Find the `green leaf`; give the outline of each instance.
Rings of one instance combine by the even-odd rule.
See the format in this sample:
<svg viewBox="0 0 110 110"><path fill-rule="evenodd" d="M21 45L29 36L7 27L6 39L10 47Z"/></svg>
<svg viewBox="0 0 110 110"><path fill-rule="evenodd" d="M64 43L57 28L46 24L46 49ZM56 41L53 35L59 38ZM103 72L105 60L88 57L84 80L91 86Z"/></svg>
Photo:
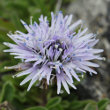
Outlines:
<svg viewBox="0 0 110 110"><path fill-rule="evenodd" d="M15 91L13 86L11 82L6 82L3 86L3 88L1 92L0 98L0 102L2 102L6 100L9 101L9 102L13 100L14 95Z"/></svg>
<svg viewBox="0 0 110 110"><path fill-rule="evenodd" d="M26 102L26 98L27 100L26 95L27 91L22 91L24 92L20 92L17 94L15 94L15 98L19 100L19 102L23 103Z"/></svg>
<svg viewBox="0 0 110 110"><path fill-rule="evenodd" d="M63 110L63 109L62 105L58 104L60 105L56 106L55 110Z"/></svg>
<svg viewBox="0 0 110 110"><path fill-rule="evenodd" d="M8 21L7 22L2 19L2 21L0 18L0 34L8 33L10 30L14 30L15 29L12 23Z"/></svg>
<svg viewBox="0 0 110 110"><path fill-rule="evenodd" d="M88 103L84 109L85 110L98 110L98 107L96 103Z"/></svg>
<svg viewBox="0 0 110 110"><path fill-rule="evenodd" d="M63 108L68 108L70 104L69 101L65 100L64 101L63 100L61 104Z"/></svg>
<svg viewBox="0 0 110 110"><path fill-rule="evenodd" d="M39 106L35 107L31 107L24 110L49 110L45 107Z"/></svg>
<svg viewBox="0 0 110 110"><path fill-rule="evenodd" d="M50 99L47 104L46 107L49 109L53 108L59 105L61 101L61 98L59 97L55 97L51 99Z"/></svg>
<svg viewBox="0 0 110 110"><path fill-rule="evenodd" d="M80 101L76 100L72 102L71 102L70 106L71 110L81 110L89 103L96 103L92 100L88 100Z"/></svg>
<svg viewBox="0 0 110 110"><path fill-rule="evenodd" d="M107 106L110 102L110 100L108 99L102 99L102 100L98 102L98 106L99 110L105 110Z"/></svg>

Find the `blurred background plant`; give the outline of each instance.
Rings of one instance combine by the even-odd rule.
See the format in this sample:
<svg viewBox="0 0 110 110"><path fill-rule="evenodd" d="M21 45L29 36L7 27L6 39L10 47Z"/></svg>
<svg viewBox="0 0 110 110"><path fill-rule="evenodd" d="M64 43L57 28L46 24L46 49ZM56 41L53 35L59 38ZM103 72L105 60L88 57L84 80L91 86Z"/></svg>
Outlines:
<svg viewBox="0 0 110 110"><path fill-rule="evenodd" d="M8 38L6 34L10 31L14 32L15 30L19 30L24 32L24 29L20 22L20 18L29 23L30 19L30 16L33 16L33 21L38 21L39 16L42 14L48 17L50 21L50 12L52 11L54 12L59 10L59 7L66 14L66 10L62 7L66 7L69 3L70 4L72 0L22 0L0 0L0 110L105 110L106 106L110 103L110 100L106 98L99 101L94 100L89 97L85 99L80 97L79 93L76 91L72 89L70 95L66 94L68 93L63 92L63 94L59 95L56 94L56 86L49 87L48 90L44 90L40 88L36 87L34 87L28 92L26 91L27 87L28 84L27 84L23 86L19 86L20 81L21 83L22 77L13 79L11 75L16 74L16 71L12 70L6 70L5 71L4 66L11 66L18 63L20 61L14 59L12 55L11 57L8 53L3 53L3 49L8 48L3 45L3 42L12 42L12 40ZM77 82L76 85L78 84Z"/></svg>

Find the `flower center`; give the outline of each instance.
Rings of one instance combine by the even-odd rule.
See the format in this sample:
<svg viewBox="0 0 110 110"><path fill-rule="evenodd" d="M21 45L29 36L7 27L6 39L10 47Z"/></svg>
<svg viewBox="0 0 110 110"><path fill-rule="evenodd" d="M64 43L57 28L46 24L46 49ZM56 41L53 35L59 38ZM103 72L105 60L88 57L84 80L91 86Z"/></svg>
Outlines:
<svg viewBox="0 0 110 110"><path fill-rule="evenodd" d="M51 43L48 47L46 51L46 55L50 62L51 61L58 61L62 62L62 56L64 52L65 48L66 50L66 45L64 45L63 41L62 44L59 40L55 40L57 41Z"/></svg>

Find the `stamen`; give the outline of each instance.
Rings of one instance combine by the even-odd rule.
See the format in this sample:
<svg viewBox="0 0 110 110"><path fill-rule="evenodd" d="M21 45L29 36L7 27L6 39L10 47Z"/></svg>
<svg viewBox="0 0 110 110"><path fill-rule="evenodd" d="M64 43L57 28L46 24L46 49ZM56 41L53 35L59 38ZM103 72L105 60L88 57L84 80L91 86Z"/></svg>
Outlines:
<svg viewBox="0 0 110 110"><path fill-rule="evenodd" d="M62 52L64 50L62 48L58 48L60 49L58 50Z"/></svg>
<svg viewBox="0 0 110 110"><path fill-rule="evenodd" d="M61 63L60 67L63 68L63 64Z"/></svg>
<svg viewBox="0 0 110 110"><path fill-rule="evenodd" d="M58 47L58 45L55 45L56 50Z"/></svg>
<svg viewBox="0 0 110 110"><path fill-rule="evenodd" d="M67 57L66 60L67 62L70 61L70 57Z"/></svg>
<svg viewBox="0 0 110 110"><path fill-rule="evenodd" d="M60 55L61 55L62 51L61 47L60 49L59 47L59 51L57 51L54 57L54 60L57 60Z"/></svg>
<svg viewBox="0 0 110 110"><path fill-rule="evenodd" d="M75 56L75 54L72 55Z"/></svg>

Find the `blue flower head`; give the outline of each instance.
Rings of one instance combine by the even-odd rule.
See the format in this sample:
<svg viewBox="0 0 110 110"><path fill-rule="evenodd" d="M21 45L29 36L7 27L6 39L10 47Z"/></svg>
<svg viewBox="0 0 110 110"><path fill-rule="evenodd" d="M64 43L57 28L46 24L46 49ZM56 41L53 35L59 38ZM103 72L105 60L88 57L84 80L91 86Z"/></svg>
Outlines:
<svg viewBox="0 0 110 110"><path fill-rule="evenodd" d="M26 75L26 78L19 84L22 85L30 81L30 83L28 87L28 91L36 81L43 83L44 79L47 86L48 85L49 85L52 80L55 81L52 79L57 79L57 94L59 94L61 90L61 86L63 85L68 94L70 93L68 85L76 89L75 85L73 80L76 79L77 81L81 81L77 73L84 73L88 72L96 74L98 73L93 69L90 67L99 67L99 65L95 63L91 62L91 61L95 59L100 60L104 59L98 55L100 53L104 51L101 49L93 49L94 45L96 45L99 40L97 40L95 34L92 33L86 34L87 28L82 30L81 28L76 32L75 32L82 23L81 19L71 25L72 17L72 15L68 15L64 16L60 11L56 16L52 12L51 15L51 23L48 22L47 17L43 17L43 14L39 19L39 24L35 22L33 24L31 20L30 26L29 24L28 26L24 21L21 20L22 23L27 31L27 33L25 33L18 31L17 30L15 34L9 33L8 36L17 44L14 44L5 42L3 43L11 49L4 50L4 52L10 52L10 54L15 56L14 58L23 60L21 61L23 62L19 64L11 67L6 67L9 69L15 68L22 69L20 70L22 71L14 76L19 77L25 75Z"/></svg>

